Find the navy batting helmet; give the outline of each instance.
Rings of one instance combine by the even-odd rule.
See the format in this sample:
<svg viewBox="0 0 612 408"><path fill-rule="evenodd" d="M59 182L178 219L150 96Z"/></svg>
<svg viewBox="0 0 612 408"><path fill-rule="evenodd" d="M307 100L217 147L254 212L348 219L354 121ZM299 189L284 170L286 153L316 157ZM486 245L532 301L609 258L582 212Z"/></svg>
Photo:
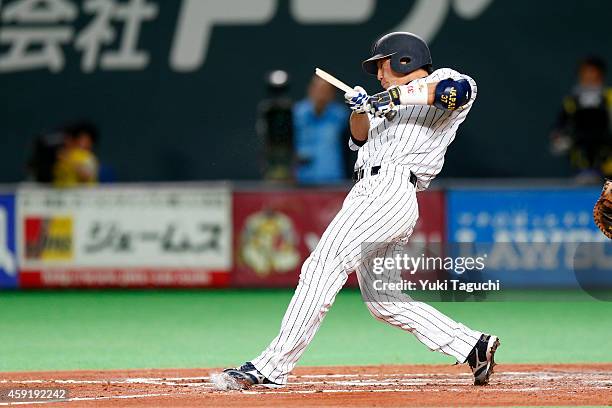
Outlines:
<svg viewBox="0 0 612 408"><path fill-rule="evenodd" d="M414 34L406 32L395 32L384 35L373 44L371 51L371 57L362 63L363 68L368 74L377 75L378 69L377 62L382 59L391 58L391 68L395 71L402 74L407 74L421 68L425 68L430 74L432 70L432 60L429 48L425 41L420 37Z"/></svg>

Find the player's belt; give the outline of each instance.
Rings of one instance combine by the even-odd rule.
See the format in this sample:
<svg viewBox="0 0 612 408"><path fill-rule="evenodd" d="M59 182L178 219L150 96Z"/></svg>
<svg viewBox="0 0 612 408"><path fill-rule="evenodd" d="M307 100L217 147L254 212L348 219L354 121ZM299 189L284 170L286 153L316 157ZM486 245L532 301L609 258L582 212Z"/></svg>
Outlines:
<svg viewBox="0 0 612 408"><path fill-rule="evenodd" d="M352 178L354 182L357 182L364 178L364 177L367 173L366 172L367 169L362 168L353 172L353 176ZM370 175L375 175L379 173L381 169L381 166L373 166L370 170ZM411 171L410 172L410 183L414 186L416 186L417 178L415 174Z"/></svg>

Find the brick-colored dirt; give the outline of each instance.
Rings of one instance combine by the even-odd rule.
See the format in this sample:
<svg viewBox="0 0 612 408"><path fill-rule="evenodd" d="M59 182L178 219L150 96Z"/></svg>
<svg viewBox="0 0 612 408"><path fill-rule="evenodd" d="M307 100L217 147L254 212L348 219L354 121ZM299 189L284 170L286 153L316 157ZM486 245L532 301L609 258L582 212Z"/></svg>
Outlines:
<svg viewBox="0 0 612 408"><path fill-rule="evenodd" d="M607 405L612 404L612 364L546 365L498 365L489 386L473 387L469 370L466 366L422 366L308 367L296 369L287 386L279 389L257 387L247 391L215 391L208 376L219 369L181 369L113 371L71 371L0 374L0 390L12 388L27 389L64 388L69 389L69 401L43 403L55 407L105 407L110 406L135 407L166 406L170 407L189 406L242 406L247 407L290 406L344 406L359 407L382 406L438 406ZM9 399L3 398L0 406L7 405Z"/></svg>

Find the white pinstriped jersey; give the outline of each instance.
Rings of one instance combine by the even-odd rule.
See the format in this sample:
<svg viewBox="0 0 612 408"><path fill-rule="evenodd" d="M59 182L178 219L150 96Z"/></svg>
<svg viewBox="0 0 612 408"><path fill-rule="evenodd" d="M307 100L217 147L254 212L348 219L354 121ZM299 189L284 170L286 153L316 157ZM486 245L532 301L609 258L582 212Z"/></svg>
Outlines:
<svg viewBox="0 0 612 408"><path fill-rule="evenodd" d="M393 121L382 118L370 117L370 129L366 143L360 147L356 145L349 138L349 147L353 150L358 150L358 156L354 169L381 165L406 166L418 177L417 191L425 190L442 168L447 147L454 139L458 128L465 119L477 95L477 86L473 79L454 70L447 68L442 68L435 71L429 76L412 81L411 84L428 83L433 83L450 78L455 80L464 79L468 80L472 89L471 99L467 104L454 111L445 111L432 106L423 106L415 105L399 106L397 114Z"/></svg>

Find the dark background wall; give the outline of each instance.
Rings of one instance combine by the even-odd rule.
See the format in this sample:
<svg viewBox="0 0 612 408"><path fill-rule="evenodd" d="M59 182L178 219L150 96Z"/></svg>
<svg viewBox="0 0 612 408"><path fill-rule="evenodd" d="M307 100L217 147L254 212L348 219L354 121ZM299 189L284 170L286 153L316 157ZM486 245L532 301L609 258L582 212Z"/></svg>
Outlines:
<svg viewBox="0 0 612 408"><path fill-rule="evenodd" d="M176 72L169 62L182 1L156 1L160 11L154 20L143 23L138 42L139 48L150 53L150 62L144 70L100 70L85 74L81 69L81 53L70 43L64 45L65 66L55 74L46 69L0 72L0 183L23 180L24 167L33 135L74 119L89 118L99 124L103 136L98 151L102 160L115 168L121 181L228 179L259 179L259 154L261 143L254 134L256 103L265 96L264 74L271 69L284 68L292 74L292 97L301 98L315 66L323 67L350 84L361 84L372 92L379 89L377 82L361 71L360 64L375 37L397 27L417 5L417 1L377 1L372 17L360 24L299 24L292 16L289 1L281 0L271 21L263 25L222 24L214 26L205 63L193 72ZM608 28L612 2L604 0L492 1L475 19L465 19L451 5L460 1L438 0L429 4L448 4L448 13L430 43L436 67L452 67L474 77L479 85L479 99L450 149L442 175L458 177L547 177L568 175L566 161L548 154L548 130L555 117L563 94L571 88L577 59L596 52L612 63L612 43ZM82 12L72 25L77 33L92 20ZM0 56L7 53L9 45L0 43ZM1 21L0 31L15 24ZM117 48L118 40L103 49ZM120 37L121 22L114 23ZM81 0L71 2L81 7Z"/></svg>

